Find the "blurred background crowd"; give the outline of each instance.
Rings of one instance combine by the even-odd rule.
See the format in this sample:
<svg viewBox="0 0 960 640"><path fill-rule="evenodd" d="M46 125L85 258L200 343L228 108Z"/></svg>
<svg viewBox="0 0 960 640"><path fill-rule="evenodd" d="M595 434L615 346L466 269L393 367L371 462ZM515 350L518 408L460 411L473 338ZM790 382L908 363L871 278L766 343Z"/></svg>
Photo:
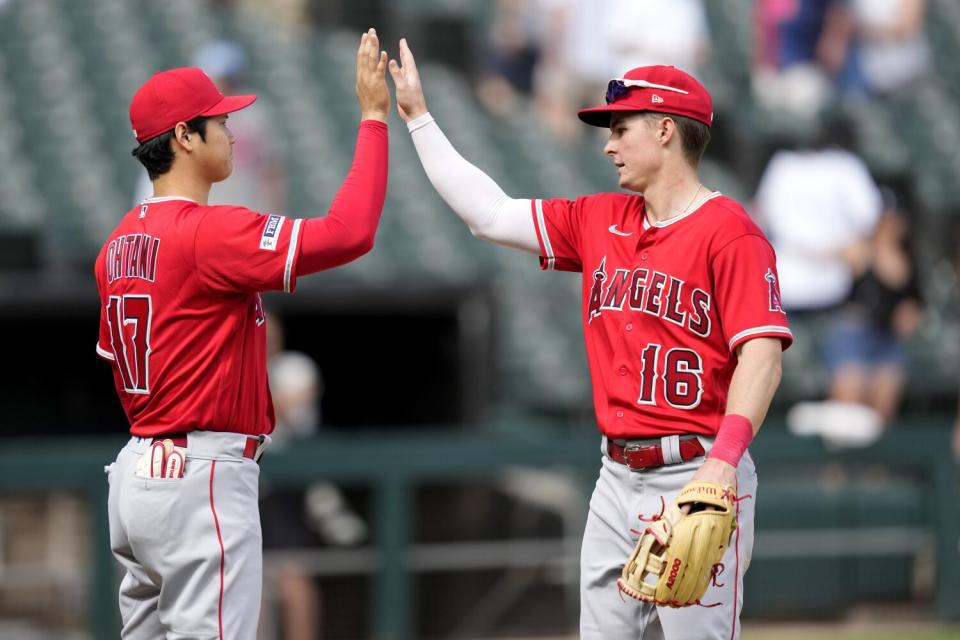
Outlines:
<svg viewBox="0 0 960 640"><path fill-rule="evenodd" d="M746 616L843 616L859 603L892 602L942 618L960 617L938 573L958 565L957 547L938 543L956 517L938 515L929 495L958 502L954 460L960 456L960 3L951 0L494 0L0 0L0 321L10 337L0 401L5 451L13 457L25 441L120 443L126 427L106 369L93 354L98 315L91 265L104 238L123 213L152 191L135 159L126 110L133 92L155 69L199 65L227 92L254 91L261 99L229 120L236 137L233 177L213 189L211 201L306 216L324 213L349 165L358 113L352 90L357 34L374 25L392 56L402 35L418 53L431 110L457 148L517 197L558 197L616 189L615 174L601 153L603 138L577 121L575 109L599 102L608 80L637 65L674 64L698 76L714 94L714 135L701 168L705 184L744 202L777 249L783 303L796 335L767 429L781 446L811 447L812 456L767 470L769 503L758 502L758 523L784 533L797 529L797 508L826 531L846 526L882 532L874 555L849 546L835 554L760 552L754 574L772 575L803 561L819 593L748 592ZM270 375L278 416L277 455L362 430L390 435L518 431L540 440L592 434L592 420L575 278L539 274L535 259L476 243L428 185L403 124L393 117L388 199L374 252L349 267L302 281L296 297L267 297L272 331ZM269 460L264 466L263 525L270 585L266 590L262 638L372 637L369 545L379 497L362 482L333 482L320 470L300 482L271 484ZM88 548L97 542L95 499L65 481L39 489L0 492L0 637L92 637ZM415 490L417 542L557 539L560 551L575 549L583 485L577 474L527 466L479 479L436 482ZM572 632L577 588L566 565L515 569L507 562L480 575L420 579L415 637L494 637ZM915 473L882 448L895 437L902 456L951 473ZM901 521L871 521L875 508L897 511ZM805 544L796 536L782 538L782 549ZM840 557L851 572L829 567Z"/></svg>

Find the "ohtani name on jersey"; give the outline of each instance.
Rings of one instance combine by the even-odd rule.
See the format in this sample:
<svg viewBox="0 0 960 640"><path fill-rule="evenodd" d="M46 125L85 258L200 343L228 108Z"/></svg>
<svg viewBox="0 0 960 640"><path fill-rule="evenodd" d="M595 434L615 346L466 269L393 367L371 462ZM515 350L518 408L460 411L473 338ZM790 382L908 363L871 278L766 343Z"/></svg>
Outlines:
<svg viewBox="0 0 960 640"><path fill-rule="evenodd" d="M630 269L616 269L611 276L606 271L604 258L594 273L588 308L588 323L605 311L624 311L625 307L629 310L646 313L685 328L699 337L709 337L711 329L709 312L712 303L710 294L702 289L687 287L685 281L668 274L642 268Z"/></svg>
<svg viewBox="0 0 960 640"><path fill-rule="evenodd" d="M122 278L136 278L154 282L160 245L160 239L146 234L130 234L118 236L108 244L106 255L106 265L108 284Z"/></svg>

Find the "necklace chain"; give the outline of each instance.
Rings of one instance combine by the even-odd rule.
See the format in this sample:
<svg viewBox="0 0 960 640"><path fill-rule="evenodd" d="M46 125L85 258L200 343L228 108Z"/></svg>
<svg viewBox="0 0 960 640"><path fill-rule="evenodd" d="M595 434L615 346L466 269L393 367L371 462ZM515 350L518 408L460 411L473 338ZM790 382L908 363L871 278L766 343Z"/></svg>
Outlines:
<svg viewBox="0 0 960 640"><path fill-rule="evenodd" d="M698 187L693 196L689 202L680 215L686 214L695 201L702 187L702 183L698 183Z"/></svg>

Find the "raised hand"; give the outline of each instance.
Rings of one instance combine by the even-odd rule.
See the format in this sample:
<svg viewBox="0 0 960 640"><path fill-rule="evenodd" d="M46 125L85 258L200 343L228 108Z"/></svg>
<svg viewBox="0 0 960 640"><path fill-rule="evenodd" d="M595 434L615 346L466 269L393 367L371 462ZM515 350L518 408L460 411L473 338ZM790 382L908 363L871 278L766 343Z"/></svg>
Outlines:
<svg viewBox="0 0 960 640"><path fill-rule="evenodd" d="M407 122L416 118L428 111L419 75L414 57L407 44L406 39L401 39L399 44L400 58L400 64L395 60L390 60L389 69L395 85L398 111L402 119Z"/></svg>
<svg viewBox="0 0 960 640"><path fill-rule="evenodd" d="M379 50L379 42L375 29L371 28L362 35L357 55L357 65L356 92L361 112L361 119L370 119L386 122L390 107L390 98L385 79L385 72L387 64L387 52Z"/></svg>

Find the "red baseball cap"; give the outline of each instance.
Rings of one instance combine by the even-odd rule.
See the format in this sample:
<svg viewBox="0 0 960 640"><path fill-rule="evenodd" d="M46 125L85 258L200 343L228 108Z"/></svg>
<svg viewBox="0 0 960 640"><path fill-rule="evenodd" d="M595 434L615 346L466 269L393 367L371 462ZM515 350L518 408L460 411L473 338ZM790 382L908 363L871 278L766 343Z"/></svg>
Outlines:
<svg viewBox="0 0 960 640"><path fill-rule="evenodd" d="M612 112L653 111L685 116L711 126L713 119L712 98L704 86L689 74L673 66L658 65L632 69L622 78L611 80L608 84L605 106L583 109L578 112L579 118L588 125L609 128Z"/></svg>
<svg viewBox="0 0 960 640"><path fill-rule="evenodd" d="M178 122L184 122L200 116L217 116L240 110L256 101L256 95L223 96L212 81L201 69L194 67L182 67L156 73L138 89L130 104L129 114L134 136L140 144L174 128Z"/></svg>

